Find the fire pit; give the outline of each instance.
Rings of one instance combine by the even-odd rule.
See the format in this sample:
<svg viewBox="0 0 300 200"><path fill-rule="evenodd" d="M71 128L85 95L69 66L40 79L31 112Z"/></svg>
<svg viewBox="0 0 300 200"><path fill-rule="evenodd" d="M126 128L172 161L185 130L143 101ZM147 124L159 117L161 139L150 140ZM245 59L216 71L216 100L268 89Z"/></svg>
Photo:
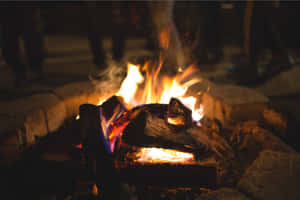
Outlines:
<svg viewBox="0 0 300 200"><path fill-rule="evenodd" d="M84 104L80 106L80 113L78 117L83 127L81 134L85 137L91 137L98 138L100 135L106 149L106 154L112 154L114 158L115 166L120 172L121 178L127 182L143 184L177 186L198 186L210 188L215 188L217 184L217 172L216 159L221 155L219 150L226 150L226 143L219 137L211 136L209 129L201 127L200 119L202 118L202 108L195 96L185 96L187 89L192 85L200 80L191 76L196 71L192 67L176 76L172 79L164 76L159 76L160 65L157 69L150 69L147 64L143 67L147 82L141 83L144 79L139 66L128 64L128 73L119 91L116 95L106 100L102 101L97 105ZM163 80L164 84L158 84L159 80ZM95 136L88 136L92 133ZM94 127L92 131L90 127Z"/></svg>

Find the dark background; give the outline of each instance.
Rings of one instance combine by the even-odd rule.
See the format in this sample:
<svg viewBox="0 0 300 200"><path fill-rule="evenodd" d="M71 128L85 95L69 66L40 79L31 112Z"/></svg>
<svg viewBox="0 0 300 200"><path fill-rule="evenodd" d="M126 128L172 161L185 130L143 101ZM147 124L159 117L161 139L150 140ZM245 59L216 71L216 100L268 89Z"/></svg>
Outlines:
<svg viewBox="0 0 300 200"><path fill-rule="evenodd" d="M41 10L41 14L43 21L43 25L45 33L50 34L72 34L87 35L86 11L85 13L86 2L78 1L75 2L40 2ZM299 26L300 18L300 2L282 1L280 3L280 14L273 20L277 23L281 33L282 38L285 42L287 47L291 47L296 48L300 46L300 38L299 40L300 30ZM147 8L147 3L143 1L127 1L118 4L121 9L122 15L125 20L124 23L127 35L128 36L141 36L150 32L146 25L148 22L149 12ZM243 13L245 2L243 1L235 1L233 9L221 9L221 15L223 24L221 29L223 33L222 35L224 43L239 43L242 39L242 31ZM112 20L111 15L113 4L117 2L104 1L98 1L98 6L99 28L103 30L103 34L109 36L113 31L111 27ZM130 23L130 8L133 4L136 7L139 18L140 18L138 27ZM182 6L182 1L178 1L175 5L176 6L175 13L176 16L184 15L186 11ZM201 1L194 3L195 6L201 7Z"/></svg>

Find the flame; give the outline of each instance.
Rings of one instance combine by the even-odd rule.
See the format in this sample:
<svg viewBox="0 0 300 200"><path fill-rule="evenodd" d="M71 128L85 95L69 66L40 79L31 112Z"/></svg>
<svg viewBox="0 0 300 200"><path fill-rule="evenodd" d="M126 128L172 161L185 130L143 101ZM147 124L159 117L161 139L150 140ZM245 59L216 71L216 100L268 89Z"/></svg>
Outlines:
<svg viewBox="0 0 300 200"><path fill-rule="evenodd" d="M117 94L118 96L122 96L123 97L125 102L127 103L131 102L130 101L133 97L137 89L137 85L143 81L144 79L142 75L139 70L139 66L130 64L127 65L128 73L127 71L127 76L123 82L120 89Z"/></svg>
<svg viewBox="0 0 300 200"><path fill-rule="evenodd" d="M137 162L150 163L181 163L189 161L194 161L194 156L192 153L188 153L170 149L157 148L153 147L147 148L149 147L144 147L146 148L141 148L136 154L137 158L136 160Z"/></svg>
<svg viewBox="0 0 300 200"><path fill-rule="evenodd" d="M189 78L197 72L195 67L191 66L184 70L181 67L177 74L173 77L161 75L160 72L163 65L162 60L156 65L151 65L147 63L143 66L135 65L128 63L127 68L127 74L119 90L115 95L123 97L128 110L140 105L152 103L159 103L168 104L171 98L177 98L187 107L192 111L192 117L197 123L202 118L203 114L202 104L197 104L197 98L193 96L185 96L186 93L189 87L194 84L201 81L199 78ZM137 113L121 113L118 109L114 111L114 115L111 119L106 120L101 116L101 126L103 130L105 140L108 144L108 150L113 153L118 135L119 137L130 121ZM193 158L191 154L186 154L174 151L154 148L149 149L145 148L142 152L140 160L141 160L154 156L153 159L156 160L156 156L160 162L164 160L173 160L172 162L183 161L180 159L189 159ZM179 125L185 123L169 117L168 122L171 124ZM105 100L102 99L98 105L101 105Z"/></svg>
<svg viewBox="0 0 300 200"><path fill-rule="evenodd" d="M181 73L180 73L174 77L162 76L159 75L163 63L160 62L157 67L151 67L147 62L142 68L138 65L128 64L128 70L127 75L122 84L120 89L117 93L118 96L122 96L130 109L139 105L153 103L159 103L168 104L172 97L179 99L182 103L192 111L192 116L193 120L198 121L203 117L203 110L202 105L198 104L197 106L197 101L196 97L192 96L184 96L189 87L194 84L201 81L200 79L196 78L185 81L183 81L196 72L195 68L191 66ZM141 71L145 72L145 79L141 72Z"/></svg>

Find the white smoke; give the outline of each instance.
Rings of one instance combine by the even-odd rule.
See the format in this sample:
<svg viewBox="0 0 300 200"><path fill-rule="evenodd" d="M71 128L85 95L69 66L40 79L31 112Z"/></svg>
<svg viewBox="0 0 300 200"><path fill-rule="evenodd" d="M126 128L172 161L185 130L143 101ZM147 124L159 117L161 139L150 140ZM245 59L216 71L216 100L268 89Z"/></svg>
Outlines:
<svg viewBox="0 0 300 200"><path fill-rule="evenodd" d="M179 35L174 22L173 12L175 1L173 0L169 0L165 1L149 1L149 6L151 10L152 24L153 22L154 28L154 33L157 37L158 39L158 34L162 32L164 29L169 28L170 30L169 46L167 49L163 49L161 53L165 64L169 67L171 66L176 72L177 72L179 68L184 68L185 66L185 62L183 50L181 42L179 38Z"/></svg>
<svg viewBox="0 0 300 200"><path fill-rule="evenodd" d="M90 80L92 81L95 86L96 91L104 95L104 96L108 95L112 95L116 93L119 89L124 78L126 74L127 69L125 64L110 62L106 68L106 69L101 72L98 73L97 76L90 76Z"/></svg>

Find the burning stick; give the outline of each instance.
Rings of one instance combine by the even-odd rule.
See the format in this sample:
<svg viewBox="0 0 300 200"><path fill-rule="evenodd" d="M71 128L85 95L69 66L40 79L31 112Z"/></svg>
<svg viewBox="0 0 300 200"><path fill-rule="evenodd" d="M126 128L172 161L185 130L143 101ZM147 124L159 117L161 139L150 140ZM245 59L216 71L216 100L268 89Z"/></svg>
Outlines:
<svg viewBox="0 0 300 200"><path fill-rule="evenodd" d="M91 170L94 175L96 179L97 185L101 186L100 194L102 195L104 200L107 199L119 199L120 191L120 181L114 164L114 160L113 156L110 151L110 143L106 139L103 132L100 121L101 107L88 104L84 104L80 106L80 120L81 128L80 132L82 140L83 148L89 169Z"/></svg>
<svg viewBox="0 0 300 200"><path fill-rule="evenodd" d="M122 113L126 111L127 111L124 100L122 97L118 96L112 96L101 105L102 109L102 114L108 122L108 120L110 120L115 113L116 112ZM119 105L119 109L117 112L116 110L118 107Z"/></svg>
<svg viewBox="0 0 300 200"><path fill-rule="evenodd" d="M165 114L158 114L151 112L147 109L148 105L146 105L139 109L141 109L139 113L136 117L132 118L130 122L124 130L122 137L122 141L127 144L131 145L147 147L157 147L173 149L177 149L185 151L192 151L199 150L204 151L204 147L203 149L200 145L195 146L195 142L192 137L190 137L184 129L178 132L175 132L173 127L166 122Z"/></svg>

